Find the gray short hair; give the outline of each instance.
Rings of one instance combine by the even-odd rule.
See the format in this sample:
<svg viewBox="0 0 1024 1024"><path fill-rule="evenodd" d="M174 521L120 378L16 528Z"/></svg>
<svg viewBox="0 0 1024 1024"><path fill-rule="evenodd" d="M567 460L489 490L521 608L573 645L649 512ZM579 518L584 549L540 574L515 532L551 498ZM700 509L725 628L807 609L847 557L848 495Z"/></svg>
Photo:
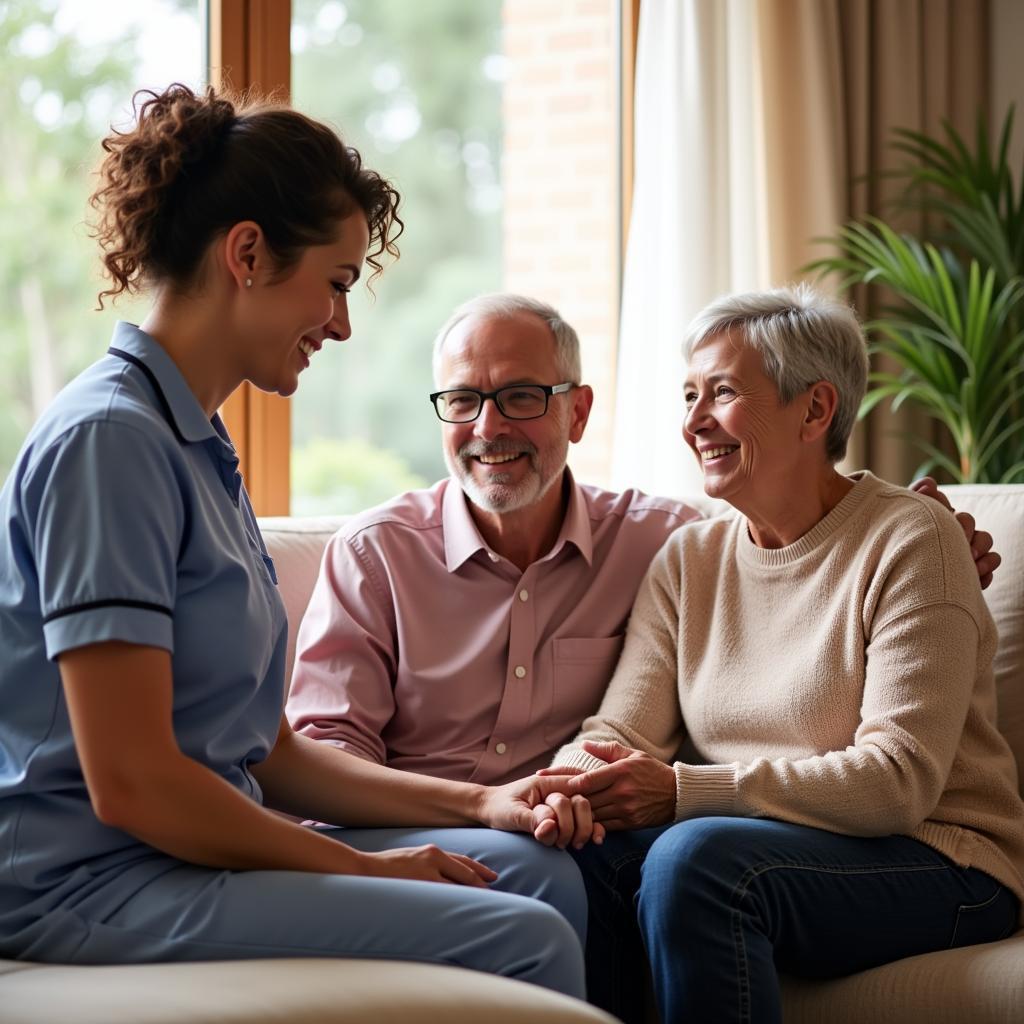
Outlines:
<svg viewBox="0 0 1024 1024"><path fill-rule="evenodd" d="M838 405L826 436L826 455L833 464L843 458L867 384L868 360L866 341L852 307L821 294L805 283L791 287L720 297L699 313L686 330L682 352L687 363L698 345L726 331L761 353L765 372L774 381L783 405L818 381L829 381L838 392Z"/></svg>
<svg viewBox="0 0 1024 1024"><path fill-rule="evenodd" d="M551 331L556 349L556 355L562 379L558 383L566 381L579 384L582 376L579 339L576 331L559 313L555 308L539 300L512 293L494 293L475 297L460 305L451 315L436 335L433 350L433 369L435 381L439 379L441 351L448 334L462 321L471 317L506 319L521 313L533 314L545 322Z"/></svg>

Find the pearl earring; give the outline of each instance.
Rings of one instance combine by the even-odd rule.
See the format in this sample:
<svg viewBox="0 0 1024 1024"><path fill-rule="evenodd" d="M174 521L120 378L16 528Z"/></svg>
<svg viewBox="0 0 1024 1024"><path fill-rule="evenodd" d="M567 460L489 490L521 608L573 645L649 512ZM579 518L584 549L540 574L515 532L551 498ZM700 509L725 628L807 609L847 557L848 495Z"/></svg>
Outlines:
<svg viewBox="0 0 1024 1024"><path fill-rule="evenodd" d="M251 288L253 284L253 282L251 278L246 278L245 281L245 285L247 288Z"/></svg>

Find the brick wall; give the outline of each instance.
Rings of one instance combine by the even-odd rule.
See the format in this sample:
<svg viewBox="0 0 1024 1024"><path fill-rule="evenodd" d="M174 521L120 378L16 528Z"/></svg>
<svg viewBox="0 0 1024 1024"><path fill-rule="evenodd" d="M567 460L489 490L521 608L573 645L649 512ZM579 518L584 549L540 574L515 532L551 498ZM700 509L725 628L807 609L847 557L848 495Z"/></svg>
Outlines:
<svg viewBox="0 0 1024 1024"><path fill-rule="evenodd" d="M504 94L504 288L550 301L580 333L585 381L595 389L594 409L584 440L570 451L570 463L580 481L606 483L610 467L619 286L618 248L619 180L617 69L617 5L614 0L504 0L504 44L508 65Z"/></svg>

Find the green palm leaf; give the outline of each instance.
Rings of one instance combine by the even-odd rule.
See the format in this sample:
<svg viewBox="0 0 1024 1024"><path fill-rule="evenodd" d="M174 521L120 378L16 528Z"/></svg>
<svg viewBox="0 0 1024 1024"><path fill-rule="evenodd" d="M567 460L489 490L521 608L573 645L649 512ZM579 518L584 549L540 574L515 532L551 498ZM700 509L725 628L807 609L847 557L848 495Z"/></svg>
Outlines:
<svg viewBox="0 0 1024 1024"><path fill-rule="evenodd" d="M1024 475L1024 182L1018 184L1009 164L1013 111L1009 110L995 144L991 146L985 122L980 118L970 145L946 122L939 138L908 130L895 131L893 147L911 162L894 174L905 181L897 207L926 212L938 226L927 239L899 233L878 217L845 223L829 241L834 252L805 268L838 279L843 289L868 284L883 302L879 315L864 324L871 354L891 361L874 369L858 415L869 416L887 401L894 410L909 402L943 425L957 453L956 460L926 438L909 439L929 456L927 464L962 482L1018 479Z"/></svg>

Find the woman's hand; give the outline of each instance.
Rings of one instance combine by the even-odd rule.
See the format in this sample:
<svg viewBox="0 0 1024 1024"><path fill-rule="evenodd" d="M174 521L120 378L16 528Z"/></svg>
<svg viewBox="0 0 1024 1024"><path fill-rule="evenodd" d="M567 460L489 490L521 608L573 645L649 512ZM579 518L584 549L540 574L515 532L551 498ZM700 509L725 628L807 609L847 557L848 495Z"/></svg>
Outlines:
<svg viewBox="0 0 1024 1024"><path fill-rule="evenodd" d="M447 852L432 844L422 846L390 850L374 853L365 853L361 865L365 876L438 882L484 888L499 877L496 872L468 856Z"/></svg>
<svg viewBox="0 0 1024 1024"><path fill-rule="evenodd" d="M530 832L539 843L563 849L569 845L580 848L588 841L603 842L605 827L594 820L589 802L583 795L567 793L567 779L561 776L542 778L536 775L501 786L486 787L478 814L479 820L487 826L507 831Z"/></svg>
<svg viewBox="0 0 1024 1024"><path fill-rule="evenodd" d="M583 748L587 753L605 762L606 766L579 773L579 769L554 767L540 770L544 778L561 777L565 780L564 792L573 796L587 796L596 823L610 830L617 830L648 827L669 823L674 820L676 803L676 778L673 768L643 751L630 748L616 742L583 741Z"/></svg>
<svg viewBox="0 0 1024 1024"><path fill-rule="evenodd" d="M536 816L540 819L534 831L534 837L545 845L555 845L562 849L571 844L576 849L581 849L589 840L599 845L603 842L606 830L604 826L595 820L589 800L584 795L570 795L557 791L548 794L543 803L534 809Z"/></svg>

